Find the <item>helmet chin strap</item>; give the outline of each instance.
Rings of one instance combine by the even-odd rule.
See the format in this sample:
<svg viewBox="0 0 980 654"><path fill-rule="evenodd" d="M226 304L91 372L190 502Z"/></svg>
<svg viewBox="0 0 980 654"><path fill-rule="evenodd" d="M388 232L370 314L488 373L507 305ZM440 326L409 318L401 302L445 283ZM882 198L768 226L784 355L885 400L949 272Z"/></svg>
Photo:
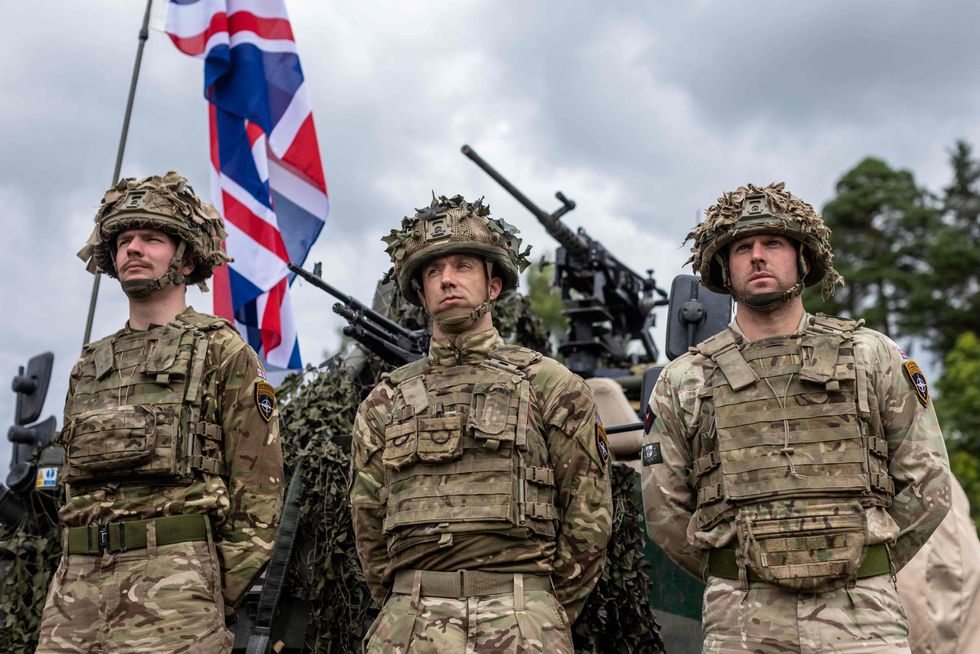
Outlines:
<svg viewBox="0 0 980 654"><path fill-rule="evenodd" d="M804 287L802 280L789 289L783 292L776 292L752 294L745 295L732 293L737 302L746 306L755 311L763 313L769 313L801 293Z"/></svg>
<svg viewBox="0 0 980 654"><path fill-rule="evenodd" d="M183 264L184 254L186 250L186 244L182 239L178 245L167 272L162 276L149 280L143 279L120 281L123 292L131 299L142 299L169 285L186 284L188 279L180 272L180 268Z"/></svg>

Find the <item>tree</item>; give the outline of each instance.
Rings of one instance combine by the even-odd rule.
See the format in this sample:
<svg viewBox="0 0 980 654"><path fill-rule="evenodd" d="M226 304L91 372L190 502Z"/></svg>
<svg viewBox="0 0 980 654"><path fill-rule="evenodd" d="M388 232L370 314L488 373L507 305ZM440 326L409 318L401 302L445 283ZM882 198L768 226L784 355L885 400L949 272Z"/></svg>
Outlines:
<svg viewBox="0 0 980 654"><path fill-rule="evenodd" d="M944 371L936 386L940 401L936 403L949 453L951 469L964 488L971 501L971 513L975 522L980 526L980 339L975 332L967 332L960 335L945 359Z"/></svg>
<svg viewBox="0 0 980 654"><path fill-rule="evenodd" d="M965 141L958 141L949 157L954 179L943 191L943 216L926 246L925 253L929 271L927 284L920 285L910 296L909 310L906 322L910 330L926 336L928 349L941 356L951 351L960 335L969 331L980 334L980 249L977 245L980 241L980 164L972 156L972 149Z"/></svg>
<svg viewBox="0 0 980 654"><path fill-rule="evenodd" d="M834 264L847 283L830 301L824 301L813 291L807 295L807 305L817 310L833 314L865 319L868 325L892 337L902 333L909 334L907 317L911 296L923 293L928 286L928 264L922 244L930 242L941 216L932 195L917 185L911 171L893 169L881 159L868 157L844 175L836 185L837 195L823 208L824 219L832 231L831 242L835 255Z"/></svg>

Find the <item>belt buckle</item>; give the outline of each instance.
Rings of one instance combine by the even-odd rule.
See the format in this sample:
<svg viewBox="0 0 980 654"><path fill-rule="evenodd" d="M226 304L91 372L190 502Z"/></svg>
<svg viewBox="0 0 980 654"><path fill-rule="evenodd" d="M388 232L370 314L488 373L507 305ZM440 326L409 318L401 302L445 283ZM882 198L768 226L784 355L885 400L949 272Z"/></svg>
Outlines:
<svg viewBox="0 0 980 654"><path fill-rule="evenodd" d="M125 522L107 523L97 523L98 533L98 541L100 553L106 553L110 554L123 553L127 551L125 535ZM117 526L119 539L119 548L113 549L111 545L110 528L113 525Z"/></svg>

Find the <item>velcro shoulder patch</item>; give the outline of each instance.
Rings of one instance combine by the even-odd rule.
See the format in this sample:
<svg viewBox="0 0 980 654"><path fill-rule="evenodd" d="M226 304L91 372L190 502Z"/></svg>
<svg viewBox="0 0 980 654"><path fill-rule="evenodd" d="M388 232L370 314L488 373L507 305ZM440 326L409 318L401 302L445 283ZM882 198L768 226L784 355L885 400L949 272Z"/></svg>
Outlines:
<svg viewBox="0 0 980 654"><path fill-rule="evenodd" d="M605 430L604 426L598 413L595 413L595 437L596 447L600 457L601 461L604 466L608 463L609 455L609 451L608 436Z"/></svg>
<svg viewBox="0 0 980 654"><path fill-rule="evenodd" d="M260 415L265 422L269 422L274 412L276 404L274 389L271 384L266 381L262 380L256 383L254 394L254 398L256 406Z"/></svg>
<svg viewBox="0 0 980 654"><path fill-rule="evenodd" d="M928 405L929 397L929 389L928 384L920 368L914 360L907 360L903 362L903 370L907 378L911 384L918 400L924 407Z"/></svg>

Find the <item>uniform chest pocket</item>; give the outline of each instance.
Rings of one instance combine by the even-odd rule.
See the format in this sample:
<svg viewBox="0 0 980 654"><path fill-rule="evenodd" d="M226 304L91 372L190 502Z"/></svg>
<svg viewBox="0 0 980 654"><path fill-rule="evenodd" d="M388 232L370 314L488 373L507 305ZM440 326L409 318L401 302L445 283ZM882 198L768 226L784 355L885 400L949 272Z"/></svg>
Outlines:
<svg viewBox="0 0 980 654"><path fill-rule="evenodd" d="M425 463L437 463L455 460L461 456L463 451L463 445L461 436L462 428L462 421L459 413L435 417L418 417L418 459Z"/></svg>
<svg viewBox="0 0 980 654"><path fill-rule="evenodd" d="M168 420L157 406L131 405L90 411L79 414L73 419L67 444L67 456L70 467L74 469L72 476L79 478L108 471L123 470L131 471L147 463L154 457L157 438L160 431L173 431L174 420Z"/></svg>
<svg viewBox="0 0 980 654"><path fill-rule="evenodd" d="M382 457L382 462L385 467L394 470L398 470L418 461L418 432L416 418L410 418L406 421L388 425L385 430L385 445Z"/></svg>
<svg viewBox="0 0 980 654"><path fill-rule="evenodd" d="M476 383L473 391L469 415L469 423L475 437L484 439L498 446L500 441L513 441L515 437L516 425L516 411L512 411L512 403L516 403L515 391L509 384L501 382ZM510 420L512 412L515 413L514 420Z"/></svg>

